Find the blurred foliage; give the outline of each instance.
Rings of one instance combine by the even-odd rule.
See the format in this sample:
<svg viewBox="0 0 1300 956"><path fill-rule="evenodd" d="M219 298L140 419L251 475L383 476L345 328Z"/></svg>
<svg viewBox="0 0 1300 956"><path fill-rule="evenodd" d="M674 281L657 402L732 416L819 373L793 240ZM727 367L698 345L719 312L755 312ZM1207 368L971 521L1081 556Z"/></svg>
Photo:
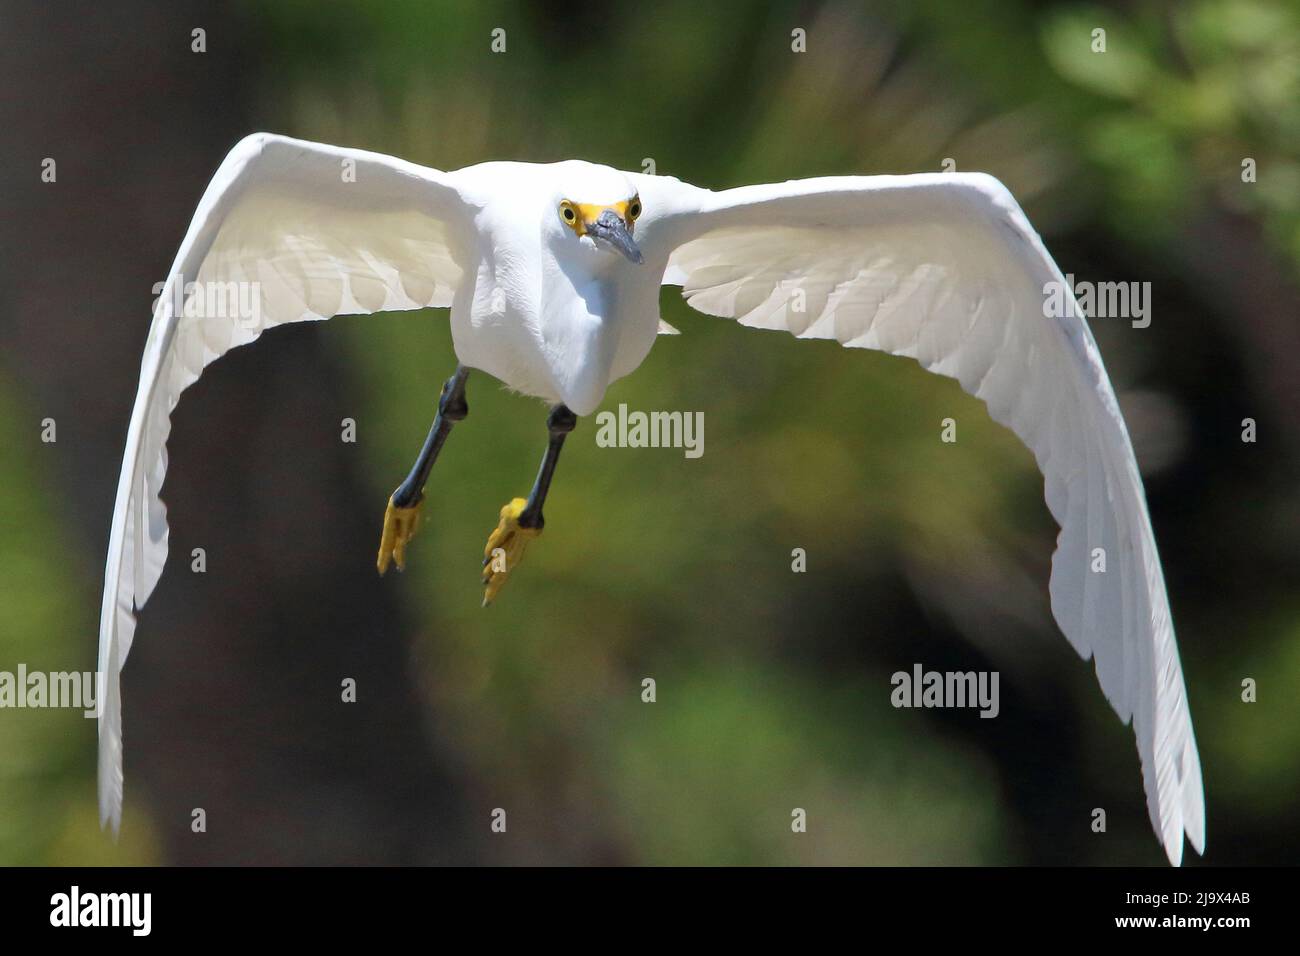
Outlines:
<svg viewBox="0 0 1300 956"><path fill-rule="evenodd" d="M641 370L610 388L603 408L704 410L706 454L595 447L595 422L583 421L568 445L547 509L547 531L492 608L479 608L480 551L502 502L527 491L544 443L544 409L479 374L469 379L470 412L437 464L407 573L392 580L420 621L413 647L437 732L458 755L471 793L529 819L546 850L497 851L507 858L666 863L1161 862L1148 825L1134 744L1050 619L1046 585L1055 533L1031 456L969 396L903 360L759 333L695 314L668 288L661 313L684 334L661 340ZM516 4L283 0L245 5L248 39L259 51L255 127L372 149L446 169L490 159L555 160L571 156L672 175L711 187L817 175L938 170L945 158L999 175L1017 195L1067 271L1160 280L1160 296L1220 331L1178 353L1178 315L1161 311L1150 334L1114 324L1095 330L1127 408L1133 387L1161 394L1167 413L1132 425L1139 458L1165 434L1187 432L1150 488L1205 766L1211 861L1276 857L1295 844L1294 797L1300 782L1300 616L1294 602L1295 566L1262 568L1247 592L1213 591L1205 564L1249 552L1270 516L1297 514L1295 483L1261 471L1233 478L1249 447L1209 434L1195 397L1207 375L1248 394L1251 387L1219 337L1242 316L1208 305L1188 279L1176 243L1210 207L1252 219L1291 276L1300 275L1300 20L1293 5L1221 0L1104 6L996 0L802 4L797 13L754 0L706 12L694 3ZM365 466L375 518L417 451L454 358L445 312L337 319L327 333L349 357ZM73 666L94 610L66 606L44 530L60 523L27 456L5 456L4 606L8 617L0 667L15 659ZM92 792L85 729L53 713L0 725L17 802L0 819L0 860L52 859L61 801ZM919 661L938 669L1001 668L1002 718L897 711L888 706L889 674ZM0 431L10 440L33 413L0 395ZM1091 807L1109 807L1113 827L1104 840L1087 831ZM1241 676L1261 680L1261 704L1240 703ZM788 832L791 807L809 810L806 840ZM808 549L809 573L790 574L791 548ZM941 419L958 419L958 443L937 441ZM791 27L808 29L808 53L790 53ZM658 703L639 701L644 676L658 680ZM488 49L494 27L507 29L507 54ZM1242 158L1257 160L1259 183L1242 183ZM1091 51L1095 28L1106 29L1107 52Z"/></svg>

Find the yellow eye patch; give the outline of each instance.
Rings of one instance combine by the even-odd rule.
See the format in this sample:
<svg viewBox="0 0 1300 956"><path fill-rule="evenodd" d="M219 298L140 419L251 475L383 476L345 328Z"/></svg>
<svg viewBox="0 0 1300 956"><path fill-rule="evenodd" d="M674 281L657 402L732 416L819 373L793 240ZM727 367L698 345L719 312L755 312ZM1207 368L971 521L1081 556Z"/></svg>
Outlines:
<svg viewBox="0 0 1300 956"><path fill-rule="evenodd" d="M587 234L587 225L596 221L605 210L612 210L625 222L630 230L634 221L639 217L641 210L639 196L631 199L607 205L596 204L576 203L566 200L560 203L559 209L562 220L580 236Z"/></svg>

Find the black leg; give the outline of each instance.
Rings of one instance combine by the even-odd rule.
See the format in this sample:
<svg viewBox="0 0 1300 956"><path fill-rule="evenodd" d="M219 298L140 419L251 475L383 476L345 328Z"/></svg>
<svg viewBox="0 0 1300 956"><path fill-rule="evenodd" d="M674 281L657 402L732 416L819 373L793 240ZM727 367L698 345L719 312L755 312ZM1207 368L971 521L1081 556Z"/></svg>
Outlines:
<svg viewBox="0 0 1300 956"><path fill-rule="evenodd" d="M459 364L452 377L444 384L438 405L437 415L416 461L407 477L391 496L386 510L377 563L378 572L383 575L391 562L395 562L399 569L404 569L405 548L418 529L423 490L432 468L453 425L466 417L468 410L465 394L465 387L469 369Z"/></svg>
<svg viewBox="0 0 1300 956"><path fill-rule="evenodd" d="M392 495L393 504L400 508L409 508L423 499L423 490L435 461L454 424L464 419L468 412L465 390L469 369L459 364L454 375L444 384L438 406L437 414L417 459L406 479L402 482Z"/></svg>
<svg viewBox="0 0 1300 956"><path fill-rule="evenodd" d="M557 404L552 408L547 420L549 442L535 482L526 504L519 516L518 522L521 527L541 530L544 525L542 510L565 439L576 426L577 416L564 404Z"/></svg>
<svg viewBox="0 0 1300 956"><path fill-rule="evenodd" d="M522 558L527 542L540 535L544 523L542 510L565 439L577 424L577 416L563 404L556 404L551 410L547 420L549 440L545 455L528 499L514 498L501 509L498 527L491 534L484 550L483 573L484 592L483 605L489 604Z"/></svg>

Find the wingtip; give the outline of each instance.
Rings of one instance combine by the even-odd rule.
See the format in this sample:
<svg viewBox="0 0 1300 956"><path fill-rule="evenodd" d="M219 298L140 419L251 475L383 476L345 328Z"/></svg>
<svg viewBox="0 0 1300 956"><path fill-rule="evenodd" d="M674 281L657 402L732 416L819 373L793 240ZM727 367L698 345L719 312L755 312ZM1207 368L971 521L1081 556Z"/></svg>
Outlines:
<svg viewBox="0 0 1300 956"><path fill-rule="evenodd" d="M119 836L123 804L124 780L122 757L121 737L119 732L120 712L114 696L109 702L107 715L101 715L99 740L98 777L97 785L100 823L101 829L110 829L115 843Z"/></svg>
<svg viewBox="0 0 1300 956"><path fill-rule="evenodd" d="M1167 817L1163 825L1154 820L1167 856L1171 865L1178 867L1182 865L1185 841L1190 844L1199 856L1204 856L1206 841L1206 831L1203 790L1198 759L1193 750L1194 774L1183 782L1181 793L1181 802L1171 808L1173 812Z"/></svg>
<svg viewBox="0 0 1300 956"><path fill-rule="evenodd" d="M107 830L113 842L118 843L120 836L120 810L109 810L101 809L100 818L100 822L101 830Z"/></svg>
<svg viewBox="0 0 1300 956"><path fill-rule="evenodd" d="M112 788L110 783L108 788L101 786L99 798L99 813L101 830L109 830L112 839L116 844L120 835L122 807L122 793L120 785L116 788Z"/></svg>
<svg viewBox="0 0 1300 956"><path fill-rule="evenodd" d="M1205 836L1203 827L1197 832L1189 825L1184 829L1180 828L1176 836L1165 841L1164 846L1169 863L1175 867L1181 867L1183 861L1185 840L1189 843L1199 856L1203 856L1205 848Z"/></svg>
<svg viewBox="0 0 1300 956"><path fill-rule="evenodd" d="M1186 838L1198 855L1204 856L1206 844L1206 834L1205 815L1199 792L1195 808L1195 812L1187 814L1185 820L1185 830Z"/></svg>
<svg viewBox="0 0 1300 956"><path fill-rule="evenodd" d="M1184 842L1182 833L1180 832L1177 839L1166 843L1164 848L1168 859L1171 865L1175 867L1181 867L1182 861L1183 846Z"/></svg>
<svg viewBox="0 0 1300 956"><path fill-rule="evenodd" d="M1184 766L1189 768L1182 782L1182 832L1178 836L1181 845L1183 833L1199 856L1204 856L1206 841L1206 820L1203 777L1199 754L1189 716L1188 721L1187 740L1184 753Z"/></svg>

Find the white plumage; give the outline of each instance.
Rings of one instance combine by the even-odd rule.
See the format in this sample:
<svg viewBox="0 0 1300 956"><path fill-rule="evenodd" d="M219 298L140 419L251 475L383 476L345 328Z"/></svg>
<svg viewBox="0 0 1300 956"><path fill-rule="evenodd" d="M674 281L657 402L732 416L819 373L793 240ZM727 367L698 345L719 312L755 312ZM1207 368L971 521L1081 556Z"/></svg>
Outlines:
<svg viewBox="0 0 1300 956"><path fill-rule="evenodd" d="M447 174L381 155L260 134L238 143L206 190L155 309L123 463L107 561L100 641L100 801L102 822L119 826L122 796L120 669L130 649L135 619L159 579L167 554L167 522L161 499L171 410L208 363L275 324L386 310L448 307L457 358L526 393L567 405L580 416L595 411L609 383L636 369L666 326L658 317L658 286L679 284L693 308L751 326L910 356L932 371L956 379L1031 449L1045 477L1046 503L1061 528L1050 581L1051 610L1079 654L1094 658L1102 690L1123 721L1133 720L1151 820L1172 863L1181 862L1184 835L1202 852L1205 828L1201 773L1159 558L1129 437L1093 337L1075 305L1063 318L1045 315L1046 286L1065 280L1009 192L989 175L956 173L816 179L709 192L671 178L620 172L587 163L490 163ZM641 265L565 221L561 202L604 206L638 200L644 209L634 226ZM254 289L254 308L239 315L215 315L192 300L215 288ZM1109 557L1105 574L1090 571L1091 552L1101 546Z"/></svg>

